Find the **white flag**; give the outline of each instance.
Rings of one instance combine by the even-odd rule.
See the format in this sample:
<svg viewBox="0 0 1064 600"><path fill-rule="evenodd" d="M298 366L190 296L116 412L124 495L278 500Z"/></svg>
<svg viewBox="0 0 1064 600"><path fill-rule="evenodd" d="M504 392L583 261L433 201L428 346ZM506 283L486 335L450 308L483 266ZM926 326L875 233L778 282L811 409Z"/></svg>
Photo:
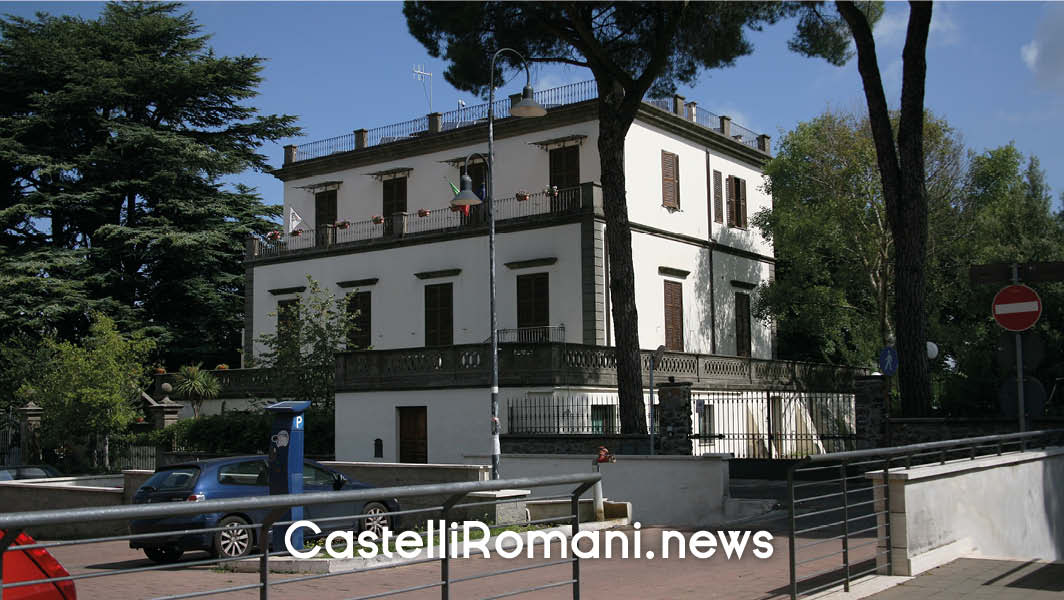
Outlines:
<svg viewBox="0 0 1064 600"><path fill-rule="evenodd" d="M300 224L302 224L303 220L295 210L294 208L290 207L290 221L289 232L296 230Z"/></svg>

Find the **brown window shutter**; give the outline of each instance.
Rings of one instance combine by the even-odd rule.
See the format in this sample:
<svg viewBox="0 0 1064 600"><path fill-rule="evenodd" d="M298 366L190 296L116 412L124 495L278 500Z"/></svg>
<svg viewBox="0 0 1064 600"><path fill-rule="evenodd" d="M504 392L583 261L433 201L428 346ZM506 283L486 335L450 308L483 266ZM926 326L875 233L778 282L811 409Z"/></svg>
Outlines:
<svg viewBox="0 0 1064 600"><path fill-rule="evenodd" d="M683 313L682 284L674 281L664 281L665 345L668 350L680 352L684 351L683 338Z"/></svg>
<svg viewBox="0 0 1064 600"><path fill-rule="evenodd" d="M719 171L713 171L714 201L714 221L717 223L724 223L724 218L723 198L724 196L722 173Z"/></svg>
<svg viewBox="0 0 1064 600"><path fill-rule="evenodd" d="M663 194L662 206L675 209L679 209L679 187L678 156L663 150L662 153L662 188Z"/></svg>
<svg viewBox="0 0 1064 600"><path fill-rule="evenodd" d="M746 182L744 179L740 179L738 189L738 198L739 208L738 213L740 221L740 227L747 228L748 224L747 205L747 199Z"/></svg>
<svg viewBox="0 0 1064 600"><path fill-rule="evenodd" d="M734 197L734 176L728 176L726 186L727 210L727 225L731 227L735 226L736 209Z"/></svg>
<svg viewBox="0 0 1064 600"><path fill-rule="evenodd" d="M348 349L365 349L371 345L371 291L355 292L348 295L347 300L347 310L350 315L354 315L353 320L354 329L349 332Z"/></svg>
<svg viewBox="0 0 1064 600"><path fill-rule="evenodd" d="M735 321L736 343L736 355L746 357L751 357L751 326L750 303L750 297L747 293L735 292Z"/></svg>

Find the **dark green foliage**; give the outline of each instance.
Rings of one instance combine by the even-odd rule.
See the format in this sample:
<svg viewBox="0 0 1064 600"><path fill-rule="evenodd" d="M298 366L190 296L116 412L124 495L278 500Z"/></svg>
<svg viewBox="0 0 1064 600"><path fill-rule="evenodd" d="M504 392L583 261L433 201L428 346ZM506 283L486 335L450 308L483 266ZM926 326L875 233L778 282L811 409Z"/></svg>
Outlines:
<svg viewBox="0 0 1064 600"><path fill-rule="evenodd" d="M203 416L195 419L184 419L164 429L127 436L128 442L137 445L154 445L183 452L225 455L268 453L272 416L262 411L228 411L220 414ZM305 433L305 454L319 456L334 454L332 421L307 417Z"/></svg>
<svg viewBox="0 0 1064 600"><path fill-rule="evenodd" d="M90 309L110 315L122 331L143 331L157 340L164 363L237 362L243 305L242 251L246 236L271 230L279 209L263 205L257 193L247 187L225 188L219 178L251 168L266 169L266 158L257 152L262 143L297 134L293 116L261 115L245 103L255 97L262 67L261 57L215 57L191 15L168 3L107 4L98 20L40 15L34 21L12 17L0 22L0 162L0 338L23 336L35 339L50 331L70 340L85 332Z"/></svg>

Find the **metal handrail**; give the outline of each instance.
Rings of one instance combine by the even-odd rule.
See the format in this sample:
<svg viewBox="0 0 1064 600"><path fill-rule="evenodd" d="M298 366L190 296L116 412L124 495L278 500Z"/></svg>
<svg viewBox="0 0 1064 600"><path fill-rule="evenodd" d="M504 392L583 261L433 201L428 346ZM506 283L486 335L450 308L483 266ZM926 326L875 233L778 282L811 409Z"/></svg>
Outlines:
<svg viewBox="0 0 1064 600"><path fill-rule="evenodd" d="M1007 444L1019 444L1018 450L1023 453L1031 440L1042 438L1044 446L1055 438L1064 438L1064 428L993 435L911 444L901 446L830 453L808 456L793 463L787 470L788 490L790 597L794 599L841 584L844 591L850 591L850 582L862 575L883 569L889 575L893 574L891 506L887 480L892 469L914 467L913 459L931 457L930 463L947 464L951 455L965 450L968 454L954 463L995 454L1003 455ZM798 534L838 527L842 527L842 534L827 539L841 540L841 550L800 561L795 556L799 548L812 546L820 543L798 545L795 540ZM855 564L850 551L870 544L851 545L849 539L876 530L877 544L882 540L885 550L875 552L873 558L878 561L883 556L884 562L864 571L855 572L851 569ZM841 521L798 529L797 520L842 510ZM797 570L799 566L824 560L841 554L841 564L799 577ZM840 506L825 509L821 508L797 514L798 503L836 497ZM816 492L810 496L799 498L796 491L800 488L838 484L840 492L827 494ZM799 584L833 573L842 575L832 581L799 591ZM815 480L796 484L795 480L797 471L819 472ZM849 494L874 492L873 500L852 502ZM861 481L872 473L881 474L882 480L871 480L869 485L850 484L850 480ZM875 518L875 525L852 529L849 524ZM871 506L872 512L850 515L850 509ZM858 466L863 474L849 475ZM829 474L838 471L833 478L824 478L825 473ZM892 463L903 460L905 464L894 467Z"/></svg>
<svg viewBox="0 0 1064 600"><path fill-rule="evenodd" d="M847 462L857 459L875 457L892 457L916 454L928 450L936 450L962 446L976 446L986 443L1003 443L1058 434L1064 434L1064 429L1053 429L1009 434L1002 434L913 444L902 446L830 453L809 456L791 467L792 470L799 468L805 463L830 462Z"/></svg>
<svg viewBox="0 0 1064 600"><path fill-rule="evenodd" d="M361 501L434 495L465 495L470 493L569 484L592 484L601 480L601 473L577 473L573 474L497 480L364 489L358 490L289 494L189 502L95 507L0 514L0 530L21 529L34 526L79 523L91 520L122 520L222 512L237 509L262 509Z"/></svg>

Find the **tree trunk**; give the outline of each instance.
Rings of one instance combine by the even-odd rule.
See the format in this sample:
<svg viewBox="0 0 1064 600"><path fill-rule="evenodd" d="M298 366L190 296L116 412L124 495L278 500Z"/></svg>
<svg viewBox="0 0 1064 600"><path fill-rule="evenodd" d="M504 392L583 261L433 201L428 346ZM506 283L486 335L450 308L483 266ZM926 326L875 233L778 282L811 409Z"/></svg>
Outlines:
<svg viewBox="0 0 1064 600"><path fill-rule="evenodd" d="M926 72L926 45L931 15L931 2L911 2L905 48L903 52L903 79L900 117L896 146L881 79L871 26L853 2L836 1L836 6L850 27L858 54L858 63L869 111L869 120L875 143L887 214L895 247L895 327L899 360L899 385L902 396L902 407L904 416L922 416L928 414L931 399L930 380L926 350L927 329L925 300L926 282L927 200L926 195L923 150L924 97Z"/></svg>
<svg viewBox="0 0 1064 600"><path fill-rule="evenodd" d="M627 434L647 434L646 412L643 393L637 311L635 297L631 231L627 213L624 145L627 132L635 115L625 116L619 108L625 94L619 85L610 85L600 81L598 150L600 155L601 177L609 259L610 286L615 342L621 432Z"/></svg>

